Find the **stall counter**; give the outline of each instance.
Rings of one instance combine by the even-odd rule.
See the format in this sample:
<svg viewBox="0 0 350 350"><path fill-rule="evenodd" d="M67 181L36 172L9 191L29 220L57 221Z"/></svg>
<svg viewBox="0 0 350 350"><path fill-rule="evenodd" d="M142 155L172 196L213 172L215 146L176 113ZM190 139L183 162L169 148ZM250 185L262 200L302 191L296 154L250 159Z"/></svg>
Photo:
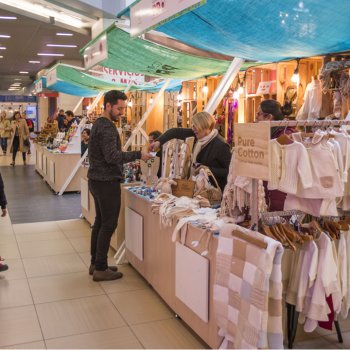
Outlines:
<svg viewBox="0 0 350 350"><path fill-rule="evenodd" d="M80 153L55 153L51 152L43 146L35 143L36 155L36 162L35 169L44 179L49 185L55 193L59 192L81 157ZM65 190L65 192L76 192L80 191L80 175L78 171L73 178Z"/></svg>
<svg viewBox="0 0 350 350"><path fill-rule="evenodd" d="M176 314L205 342L212 348L218 348L221 343L213 312L213 292L215 259L217 247L217 238L211 237L209 246L208 254L205 258L199 254L205 250L206 238L201 240L200 244L194 249L191 241L199 240L203 233L203 229L189 225L184 244L172 241L172 236L175 225L168 227L161 226L159 214L153 214L151 208L152 202L143 197L131 192L125 188L125 213L126 257L129 262L152 286L155 290Z"/></svg>

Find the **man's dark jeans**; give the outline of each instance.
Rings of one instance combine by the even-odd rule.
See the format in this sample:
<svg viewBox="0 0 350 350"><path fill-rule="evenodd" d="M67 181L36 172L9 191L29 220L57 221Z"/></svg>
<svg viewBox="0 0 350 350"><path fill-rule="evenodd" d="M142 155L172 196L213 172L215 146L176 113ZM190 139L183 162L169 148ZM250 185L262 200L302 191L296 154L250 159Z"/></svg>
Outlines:
<svg viewBox="0 0 350 350"><path fill-rule="evenodd" d="M91 240L91 263L95 265L95 269L102 271L106 270L108 266L108 252L112 235L117 226L120 209L121 195L120 181L101 181L89 180L89 189L94 199L96 214L95 220L92 231Z"/></svg>

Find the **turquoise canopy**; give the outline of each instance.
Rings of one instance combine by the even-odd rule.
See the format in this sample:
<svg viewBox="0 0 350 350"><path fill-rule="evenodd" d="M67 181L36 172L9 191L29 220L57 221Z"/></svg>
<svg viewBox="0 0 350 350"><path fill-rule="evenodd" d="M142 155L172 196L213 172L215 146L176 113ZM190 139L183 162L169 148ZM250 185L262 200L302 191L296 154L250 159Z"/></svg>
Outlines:
<svg viewBox="0 0 350 350"><path fill-rule="evenodd" d="M202 49L248 59L273 62L293 58L307 57L350 50L350 0L344 0L207 0L206 4L194 10L172 20L156 29L178 40Z"/></svg>

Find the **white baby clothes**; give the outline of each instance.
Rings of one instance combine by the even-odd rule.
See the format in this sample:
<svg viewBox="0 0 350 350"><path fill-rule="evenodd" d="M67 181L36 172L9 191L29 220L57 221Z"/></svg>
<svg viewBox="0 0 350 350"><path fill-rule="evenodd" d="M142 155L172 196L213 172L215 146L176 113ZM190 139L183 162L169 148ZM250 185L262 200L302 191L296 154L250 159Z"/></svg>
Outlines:
<svg viewBox="0 0 350 350"><path fill-rule="evenodd" d="M330 145L324 137L324 133L316 133L311 141L304 141L304 145L308 153L312 171L313 185L307 188L300 186L298 187L297 196L303 198L309 198L320 199L342 197L344 188L343 184L340 178L338 163L334 156L332 145ZM302 141L301 133L295 133L291 135L295 141Z"/></svg>
<svg viewBox="0 0 350 350"><path fill-rule="evenodd" d="M313 181L309 158L305 147L297 141L287 145L280 145L277 140L271 140L271 179L268 184L268 190L279 190L286 193L296 194L299 186L305 189L312 187Z"/></svg>
<svg viewBox="0 0 350 350"><path fill-rule="evenodd" d="M320 115L320 111L322 107L322 88L320 80L314 80L308 84L305 91L304 98L304 102L302 106L298 112L296 118L298 120L317 119Z"/></svg>
<svg viewBox="0 0 350 350"><path fill-rule="evenodd" d="M307 318L303 329L307 332L311 332L315 330L319 321L327 321L330 310L325 298L332 294L333 302L337 308L340 293L337 276L337 266L334 259L331 240L323 231L315 242L317 244L319 253L318 256L318 261L317 276L314 285L309 289L305 298L303 314L304 313Z"/></svg>
<svg viewBox="0 0 350 350"><path fill-rule="evenodd" d="M307 292L313 285L316 279L318 264L318 248L314 240L309 242L305 242L300 249L301 251L299 262L301 265L300 273L300 277L298 285L296 303L296 311L302 312L304 308L304 303Z"/></svg>

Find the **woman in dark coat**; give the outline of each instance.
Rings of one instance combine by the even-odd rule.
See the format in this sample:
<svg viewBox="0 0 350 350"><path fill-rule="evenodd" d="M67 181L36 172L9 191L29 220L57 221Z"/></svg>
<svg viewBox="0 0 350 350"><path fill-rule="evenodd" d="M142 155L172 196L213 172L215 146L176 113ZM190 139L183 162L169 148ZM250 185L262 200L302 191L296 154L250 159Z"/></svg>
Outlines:
<svg viewBox="0 0 350 350"><path fill-rule="evenodd" d="M4 185L1 174L0 172L0 204L1 210L2 212L1 217L5 217L7 213L7 208L6 210L7 202L4 190ZM8 265L2 263L3 260L0 255L0 272L4 271L8 269Z"/></svg>
<svg viewBox="0 0 350 350"><path fill-rule="evenodd" d="M188 128L174 128L170 129L160 136L149 148L154 151L171 139L180 139L184 140L189 137L195 137L195 143L193 151L193 163L191 169L193 174L193 170L201 165L207 166L211 171L215 177L222 191L224 190L227 180L231 158L231 154L229 146L214 127L215 127L215 120L213 116L206 112L200 112L192 117L193 124L192 129Z"/></svg>

